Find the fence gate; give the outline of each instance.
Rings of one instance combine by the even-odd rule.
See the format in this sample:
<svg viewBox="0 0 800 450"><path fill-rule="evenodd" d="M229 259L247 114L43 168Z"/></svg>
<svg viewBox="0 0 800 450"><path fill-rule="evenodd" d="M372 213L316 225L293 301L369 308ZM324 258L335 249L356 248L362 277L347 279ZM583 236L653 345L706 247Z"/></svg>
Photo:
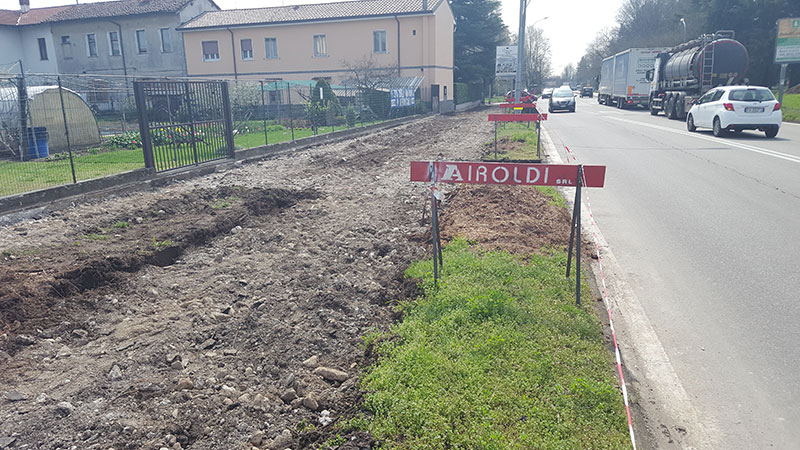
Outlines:
<svg viewBox="0 0 800 450"><path fill-rule="evenodd" d="M197 164L208 161L234 157L233 129L228 88L227 82L211 81L143 81L134 83L134 88L146 168L151 167L160 172Z"/></svg>

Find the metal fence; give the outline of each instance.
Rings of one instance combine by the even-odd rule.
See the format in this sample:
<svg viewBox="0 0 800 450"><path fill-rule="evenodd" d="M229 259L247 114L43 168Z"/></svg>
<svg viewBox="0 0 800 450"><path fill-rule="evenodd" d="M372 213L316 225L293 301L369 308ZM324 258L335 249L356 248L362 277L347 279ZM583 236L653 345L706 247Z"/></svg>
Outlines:
<svg viewBox="0 0 800 450"><path fill-rule="evenodd" d="M163 93L151 112L137 107L133 85L137 81L165 81L120 76L31 74L25 75L0 75L0 197L86 180L146 167L164 170L200 163L206 160L230 156L228 142L215 141L222 129L219 115L212 118L204 109L188 110L189 103L177 100L187 92ZM232 127L230 133L234 148L252 148L371 124L390 119L430 111L431 105L420 101L419 79L396 79L393 83L368 88L354 84L330 84L316 80L216 80L220 86L225 84L229 93L229 105L216 111L229 111ZM196 142L181 142L182 137L161 140L160 129L165 124L183 135L183 126L200 125L195 130ZM139 121L143 112L149 119L148 134L155 145L152 161L145 156ZM159 108L170 117L151 116ZM195 83L196 80L172 79L171 82ZM203 98L210 101L214 94L206 92Z"/></svg>

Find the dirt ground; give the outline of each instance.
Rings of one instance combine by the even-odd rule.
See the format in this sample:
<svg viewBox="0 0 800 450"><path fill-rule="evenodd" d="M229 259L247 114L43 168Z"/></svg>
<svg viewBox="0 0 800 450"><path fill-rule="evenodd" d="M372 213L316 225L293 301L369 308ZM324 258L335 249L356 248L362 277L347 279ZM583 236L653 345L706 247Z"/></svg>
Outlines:
<svg viewBox="0 0 800 450"><path fill-rule="evenodd" d="M408 182L411 159L476 159L493 133L483 110L452 116L432 117L366 137L321 146L157 189L90 202L0 229L0 448L71 449L190 449L310 448L329 439L335 422L359 407L358 373L369 363L360 338L371 330L386 329L398 318L391 301L416 295L414 283L402 277L409 262L429 256L429 224L423 218L428 192L425 185ZM443 188L448 195L443 222L445 237L459 235L516 251L534 251L544 244L563 245L568 237L569 215L533 188ZM370 448L374 440L363 433L352 433L340 449Z"/></svg>

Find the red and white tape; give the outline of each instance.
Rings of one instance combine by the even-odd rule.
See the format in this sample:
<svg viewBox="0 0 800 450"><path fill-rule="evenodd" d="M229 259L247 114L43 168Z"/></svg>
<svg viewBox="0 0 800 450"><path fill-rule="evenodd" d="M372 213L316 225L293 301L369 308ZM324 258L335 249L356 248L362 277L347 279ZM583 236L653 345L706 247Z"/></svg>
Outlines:
<svg viewBox="0 0 800 450"><path fill-rule="evenodd" d="M633 449L636 450L636 444L628 395L622 367L622 361L613 321L610 302L608 298L608 294L597 232L599 228L593 215L589 193L586 189L583 194L589 214L594 243L597 256L597 263L599 268L602 288L602 296L604 304L607 310L608 319L614 345L617 368L624 400L627 416L630 438ZM564 145L564 147L573 161L578 162L576 155L570 150L568 146ZM584 185L586 180L582 180Z"/></svg>

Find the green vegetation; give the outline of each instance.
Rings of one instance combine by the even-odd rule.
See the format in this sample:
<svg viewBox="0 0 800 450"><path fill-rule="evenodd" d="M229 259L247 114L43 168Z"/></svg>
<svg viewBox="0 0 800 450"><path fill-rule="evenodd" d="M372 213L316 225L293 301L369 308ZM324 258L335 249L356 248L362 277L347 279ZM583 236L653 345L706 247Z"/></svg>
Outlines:
<svg viewBox="0 0 800 450"><path fill-rule="evenodd" d="M154 236L152 240L153 247L154 247L158 249L172 247L174 243L170 240L158 241Z"/></svg>
<svg viewBox="0 0 800 450"><path fill-rule="evenodd" d="M494 96L485 99L485 103L500 103L505 102L505 97L503 96Z"/></svg>
<svg viewBox="0 0 800 450"><path fill-rule="evenodd" d="M85 239L94 240L107 240L109 237L107 235L99 233L88 233L83 235L84 240Z"/></svg>
<svg viewBox="0 0 800 450"><path fill-rule="evenodd" d="M781 108L783 116L783 120L789 122L793 122L800 123L800 94L785 94L783 98L783 102Z"/></svg>
<svg viewBox="0 0 800 450"><path fill-rule="evenodd" d="M127 228L130 226L128 222L126 221L119 221L112 225L113 230L114 229L122 229Z"/></svg>
<svg viewBox="0 0 800 450"><path fill-rule="evenodd" d="M58 185L69 184L73 182L69 159L67 153L59 153L48 158L37 160L21 162L15 161L0 161L0 197ZM124 172L144 167L144 159L141 149L128 149L108 151L92 152L73 156L76 180L81 181Z"/></svg>
<svg viewBox="0 0 800 450"><path fill-rule="evenodd" d="M535 123L531 123L529 128L527 123L523 123L509 122L510 123L498 124L497 139L499 140L505 136L511 141L524 144L505 152L499 145L497 155L498 159L518 160L530 160L537 159L537 140L538 138L535 127ZM490 143L489 153L486 156L487 159L494 158L494 142L493 139Z"/></svg>
<svg viewBox="0 0 800 450"><path fill-rule="evenodd" d="M210 205L212 209L224 209L230 206L234 203L240 200L238 197L228 197L224 198L219 198L214 200Z"/></svg>
<svg viewBox="0 0 800 450"><path fill-rule="evenodd" d="M601 325L589 306L577 307L574 303L574 283L565 277L566 252L552 250L548 255L532 255L525 262L505 252L483 252L458 239L445 248L444 265L438 289L432 281L432 260L414 263L405 275L420 279L424 297L400 304L405 319L382 338L373 342L379 361L362 378L366 392L364 406L375 415L367 423L361 418L355 422L384 442L384 448L412 449L476 448L499 449L561 448L630 449L623 399L613 372L613 360L603 341ZM589 287L584 284L585 295L589 297Z"/></svg>

